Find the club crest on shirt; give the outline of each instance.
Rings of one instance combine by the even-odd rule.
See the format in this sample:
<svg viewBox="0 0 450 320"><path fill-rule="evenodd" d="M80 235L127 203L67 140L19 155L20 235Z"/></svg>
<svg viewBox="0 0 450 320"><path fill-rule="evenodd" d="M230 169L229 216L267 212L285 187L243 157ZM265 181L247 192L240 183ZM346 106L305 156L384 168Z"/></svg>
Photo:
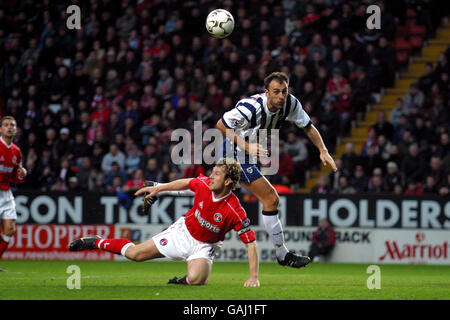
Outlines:
<svg viewBox="0 0 450 320"><path fill-rule="evenodd" d="M15 156L13 156L12 159L12 163L15 165L17 161L17 157Z"/></svg>
<svg viewBox="0 0 450 320"><path fill-rule="evenodd" d="M164 238L160 240L160 245L163 246L167 245L168 242L167 239Z"/></svg>
<svg viewBox="0 0 450 320"><path fill-rule="evenodd" d="M199 204L199 206L202 210L203 208L203 202L202 200Z"/></svg>
<svg viewBox="0 0 450 320"><path fill-rule="evenodd" d="M214 216L214 220L217 222L221 222L223 218L221 214L219 213L215 213Z"/></svg>
<svg viewBox="0 0 450 320"><path fill-rule="evenodd" d="M245 170L250 174L252 174L253 170L253 168L251 167L249 167Z"/></svg>

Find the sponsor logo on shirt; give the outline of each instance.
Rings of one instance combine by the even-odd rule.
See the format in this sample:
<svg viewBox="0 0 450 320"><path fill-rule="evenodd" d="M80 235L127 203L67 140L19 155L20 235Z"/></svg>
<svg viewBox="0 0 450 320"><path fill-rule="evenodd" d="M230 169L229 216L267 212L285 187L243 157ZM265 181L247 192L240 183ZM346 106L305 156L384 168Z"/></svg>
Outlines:
<svg viewBox="0 0 450 320"><path fill-rule="evenodd" d="M5 165L0 165L0 172L12 173L11 172L13 171L14 167L4 166Z"/></svg>
<svg viewBox="0 0 450 320"><path fill-rule="evenodd" d="M195 212L195 216L201 226L206 228L215 233L219 233L220 232L220 228L215 225L211 224L211 223L204 219L200 216L200 211L196 210Z"/></svg>

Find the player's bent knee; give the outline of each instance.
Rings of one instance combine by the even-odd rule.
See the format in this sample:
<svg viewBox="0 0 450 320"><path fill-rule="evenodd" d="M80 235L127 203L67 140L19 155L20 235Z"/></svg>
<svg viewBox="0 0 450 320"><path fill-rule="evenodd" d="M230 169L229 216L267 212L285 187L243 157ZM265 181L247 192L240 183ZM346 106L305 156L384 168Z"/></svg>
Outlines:
<svg viewBox="0 0 450 320"><path fill-rule="evenodd" d="M277 193L274 191L275 192L271 192L263 202L263 205L267 208L271 210L276 210L278 207L280 199Z"/></svg>
<svg viewBox="0 0 450 320"><path fill-rule="evenodd" d="M13 226L9 226L5 228L3 232L6 236L10 237L14 236L14 234L16 230L14 224Z"/></svg>
<svg viewBox="0 0 450 320"><path fill-rule="evenodd" d="M201 275L191 276L188 275L188 281L190 285L206 285L207 283L207 277Z"/></svg>

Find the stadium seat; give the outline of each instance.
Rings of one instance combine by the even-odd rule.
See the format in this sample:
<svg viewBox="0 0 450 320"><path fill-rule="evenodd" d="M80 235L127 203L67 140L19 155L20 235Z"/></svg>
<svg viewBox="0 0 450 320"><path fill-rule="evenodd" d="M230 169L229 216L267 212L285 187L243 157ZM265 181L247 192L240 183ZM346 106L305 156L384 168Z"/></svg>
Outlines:
<svg viewBox="0 0 450 320"><path fill-rule="evenodd" d="M409 8L408 10L407 8L407 12L406 14L407 18L416 18L417 14L414 9Z"/></svg>
<svg viewBox="0 0 450 320"><path fill-rule="evenodd" d="M412 25L410 26L409 27L409 32L411 36L417 36L422 38L424 37L426 33L426 29L425 26L419 25Z"/></svg>
<svg viewBox="0 0 450 320"><path fill-rule="evenodd" d="M417 13L412 9L408 9L406 15L406 24L409 26L414 25L416 23Z"/></svg>
<svg viewBox="0 0 450 320"><path fill-rule="evenodd" d="M406 38L409 37L409 33L410 31L409 27L405 25L398 25L396 29L396 37L398 38L402 37Z"/></svg>
<svg viewBox="0 0 450 320"><path fill-rule="evenodd" d="M423 41L422 37L418 36L411 36L409 39L409 41L411 45L414 50L416 49L420 49L422 47Z"/></svg>
<svg viewBox="0 0 450 320"><path fill-rule="evenodd" d="M426 34L426 30L425 26L417 25L414 24L409 26L409 32L410 36L409 41L411 45L413 50L416 50L421 48L423 44L423 40Z"/></svg>
<svg viewBox="0 0 450 320"><path fill-rule="evenodd" d="M397 61L400 65L406 65L408 63L409 59L409 55L408 53L403 51L400 51L396 53L396 57Z"/></svg>
<svg viewBox="0 0 450 320"><path fill-rule="evenodd" d="M397 52L405 52L409 54L412 48L411 44L408 41L403 38L396 38L393 43L393 46Z"/></svg>
<svg viewBox="0 0 450 320"><path fill-rule="evenodd" d="M408 63L409 59L409 56L411 52L412 48L411 44L406 40L403 38L397 38L394 40L393 47L395 48L396 52L396 57L397 61L400 65L404 65Z"/></svg>

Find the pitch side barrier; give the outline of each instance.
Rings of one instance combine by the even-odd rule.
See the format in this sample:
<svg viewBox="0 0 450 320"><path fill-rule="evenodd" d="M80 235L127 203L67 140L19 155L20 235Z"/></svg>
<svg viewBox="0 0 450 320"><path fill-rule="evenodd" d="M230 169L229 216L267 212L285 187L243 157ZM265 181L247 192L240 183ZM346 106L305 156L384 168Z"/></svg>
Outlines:
<svg viewBox="0 0 450 320"><path fill-rule="evenodd" d="M450 264L450 199L436 196L406 197L383 195L322 196L298 195L280 195L280 202L285 238L288 248L307 255L313 234L321 218L328 218L337 232L335 248L330 256L324 258L325 261L335 262L356 263ZM68 243L79 237L99 234L104 237L114 237L127 238L136 243L142 242L163 230L187 211L193 203L193 197L162 197L153 205L149 215L140 214L141 199L130 197L129 201L124 201L123 195L83 193L48 193L22 192L16 194L16 199L18 219L17 230L9 249L4 254L4 259L26 259L77 260L81 257L67 250ZM252 228L256 233L261 262L275 262L275 251L260 218L261 207L257 201L241 201L252 222ZM228 232L223 247L216 257L217 261L247 261L246 249L235 232ZM95 260L120 260L125 258L99 251L84 253L82 259Z"/></svg>
<svg viewBox="0 0 450 320"><path fill-rule="evenodd" d="M450 230L450 197L432 196L358 195L332 195L324 196L302 195L280 195L280 202L279 209L283 225L288 226L316 227L321 218L328 218L334 227L350 228L405 229L417 229ZM37 192L17 192L15 196L18 219L17 224L107 224L124 223L147 224L171 224L187 211L193 203L193 197L161 197L151 208L149 214L144 215L140 212L142 201L141 197L124 199L122 194L119 198L116 194L84 192L80 193L52 192L44 194ZM259 219L262 208L260 203L256 201L244 201L240 199L253 225L262 225L262 219Z"/></svg>

